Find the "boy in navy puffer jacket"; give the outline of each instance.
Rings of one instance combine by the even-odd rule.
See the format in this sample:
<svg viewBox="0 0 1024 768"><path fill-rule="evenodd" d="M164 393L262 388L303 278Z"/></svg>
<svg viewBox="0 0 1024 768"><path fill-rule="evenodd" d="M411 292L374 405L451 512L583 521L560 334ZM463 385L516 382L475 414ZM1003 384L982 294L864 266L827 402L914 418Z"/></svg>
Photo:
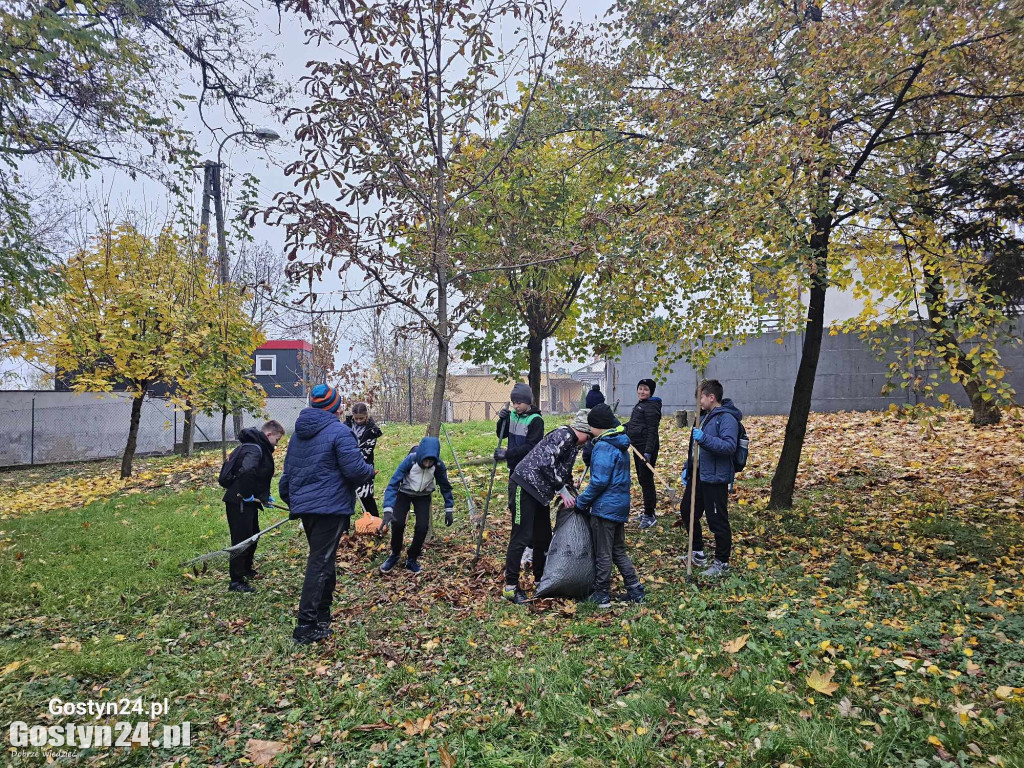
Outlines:
<svg viewBox="0 0 1024 768"><path fill-rule="evenodd" d="M587 419L594 435L590 483L576 499L576 507L590 515L589 521L594 545L595 579L590 600L602 607L610 606L609 589L613 562L621 574L627 591L626 600L640 603L644 598L644 590L626 550L624 529L630 510L630 482L629 439L608 405L602 403L590 410Z"/></svg>
<svg viewBox="0 0 1024 768"><path fill-rule="evenodd" d="M681 477L686 488L681 505L681 525L688 527L690 515L690 493L696 488L693 555L693 564L700 566L706 563L700 519L704 514L715 539L715 562L703 573L709 577L720 577L729 573L732 542L732 534L727 511L728 488L735 478L734 458L739 438L739 423L743 415L730 399L723 399L724 392L721 382L713 379L702 382L697 392L703 417L699 427L692 429L687 462ZM699 478L693 478L693 442L700 445Z"/></svg>
<svg viewBox="0 0 1024 768"><path fill-rule="evenodd" d="M355 508L355 489L373 479L374 468L365 462L352 431L338 420L341 398L336 389L320 383L311 391L310 406L301 411L285 456L284 473L279 483L280 496L290 505L291 516L300 518L310 548L293 639L300 645L326 639L330 635L331 608L336 580L336 557L339 541Z"/></svg>
<svg viewBox="0 0 1024 768"><path fill-rule="evenodd" d="M416 520L413 538L407 552L406 568L414 574L423 570L418 561L429 527L432 495L436 487L440 489L445 503L445 524L450 527L454 521L454 499L444 463L439 459L440 445L438 438L427 436L403 460L393 475L385 492L381 533L391 526L391 554L380 567L381 573L389 573L399 561L407 517L411 507Z"/></svg>

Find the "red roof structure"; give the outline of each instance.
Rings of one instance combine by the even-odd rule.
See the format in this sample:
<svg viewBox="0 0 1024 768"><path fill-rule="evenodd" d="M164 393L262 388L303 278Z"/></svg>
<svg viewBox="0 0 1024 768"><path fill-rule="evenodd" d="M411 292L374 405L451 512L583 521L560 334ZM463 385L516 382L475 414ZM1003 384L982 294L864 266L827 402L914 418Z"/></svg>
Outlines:
<svg viewBox="0 0 1024 768"><path fill-rule="evenodd" d="M286 349L293 350L303 350L307 352L312 352L312 347L309 342L302 340L269 340L258 348L257 351L270 350L282 350Z"/></svg>

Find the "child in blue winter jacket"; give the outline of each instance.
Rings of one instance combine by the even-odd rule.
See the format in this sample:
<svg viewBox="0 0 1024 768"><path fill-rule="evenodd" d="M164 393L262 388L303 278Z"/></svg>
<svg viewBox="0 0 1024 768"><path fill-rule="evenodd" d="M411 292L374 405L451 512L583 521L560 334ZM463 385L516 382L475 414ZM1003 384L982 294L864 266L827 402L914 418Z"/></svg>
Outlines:
<svg viewBox="0 0 1024 768"><path fill-rule="evenodd" d="M723 385L717 380L712 379L701 382L697 394L703 416L698 427L692 430L687 462L681 476L685 489L680 511L681 525L688 528L690 519L690 494L696 492L694 518L693 565L702 566L707 562L700 519L704 515L715 538L715 560L703 573L712 579L729 574L732 543L732 533L727 510L728 489L735 476L734 458L738 444L742 412L724 394ZM699 477L693 478L693 443L700 445Z"/></svg>
<svg viewBox="0 0 1024 768"><path fill-rule="evenodd" d="M594 436L591 460L591 482L576 500L576 508L588 513L594 548L595 580L589 600L603 608L610 605L609 590L613 563L618 568L627 591L626 600L632 602L643 602L645 592L626 550L624 529L630 512L630 481L629 439L608 405L603 403L591 409L586 418Z"/></svg>
<svg viewBox="0 0 1024 768"><path fill-rule="evenodd" d="M381 573L389 573L399 561L408 512L412 508L416 520L413 538L407 552L406 568L416 574L423 569L418 562L429 528L431 504L431 497L436 487L440 489L445 503L445 524L450 527L454 521L454 500L445 465L439 458L440 446L438 438L429 436L423 438L417 447L406 456L394 473L386 489L384 497L383 521L380 529L382 533L391 527L391 554L380 567Z"/></svg>

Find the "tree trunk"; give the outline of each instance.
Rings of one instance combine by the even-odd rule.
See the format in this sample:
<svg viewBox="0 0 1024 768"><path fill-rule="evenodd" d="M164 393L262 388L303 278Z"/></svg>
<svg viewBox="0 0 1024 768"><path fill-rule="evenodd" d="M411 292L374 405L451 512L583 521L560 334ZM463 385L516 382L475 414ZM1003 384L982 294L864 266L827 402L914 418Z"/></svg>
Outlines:
<svg viewBox="0 0 1024 768"><path fill-rule="evenodd" d="M961 383L970 400L972 411L972 423L977 426L987 426L999 423L1001 419L1001 409L982 394L975 365L963 355L955 335L948 326L948 308L946 304L944 283L938 266L925 262L922 268L925 280L924 293L929 323L936 346L943 347L943 357L950 368L960 373Z"/></svg>
<svg viewBox="0 0 1024 768"><path fill-rule="evenodd" d="M226 426L228 413L227 409L222 409L221 430L222 461L226 461L227 457L227 449Z"/></svg>
<svg viewBox="0 0 1024 768"><path fill-rule="evenodd" d="M233 419L233 427L235 440L237 440L243 428L243 414L241 409L235 410L232 415Z"/></svg>
<svg viewBox="0 0 1024 768"><path fill-rule="evenodd" d="M436 437L440 435L440 427L444 417L444 408L450 345L449 322L447 311L447 271L443 260L447 257L446 246L446 238L442 232L438 239L439 265L437 269L437 312L438 346L437 368L431 404L431 411L427 434Z"/></svg>
<svg viewBox="0 0 1024 768"><path fill-rule="evenodd" d="M186 404L182 438L183 454L187 457L192 457L194 450L194 445L195 423L196 413L190 402Z"/></svg>
<svg viewBox="0 0 1024 768"><path fill-rule="evenodd" d="M440 426L444 418L444 402L447 380L447 374L449 362L449 344L439 342L438 349L437 370L432 398L430 419L427 434L436 437L440 435Z"/></svg>
<svg viewBox="0 0 1024 768"><path fill-rule="evenodd" d="M825 298L828 281L828 266L827 261L830 220L816 224L811 241L816 268L810 293L805 334L797 376L786 426L784 442L776 470L772 479L769 509L784 509L792 506L796 479L806 432L823 335Z"/></svg>
<svg viewBox="0 0 1024 768"><path fill-rule="evenodd" d="M540 337L531 336L528 341L529 366L528 377L528 383L533 393L533 407L541 408L541 393L542 385L541 381L542 369L542 351L543 341Z"/></svg>
<svg viewBox="0 0 1024 768"><path fill-rule="evenodd" d="M984 397L976 380L967 380L963 384L966 393L970 399L972 410L972 423L976 426L989 426L997 424L1001 421L1001 411L999 407Z"/></svg>
<svg viewBox="0 0 1024 768"><path fill-rule="evenodd" d="M145 389L143 392L133 398L132 402L129 433L125 450L122 459L120 476L123 479L129 478L132 473L132 465L137 446L137 441L141 415L141 411L145 396Z"/></svg>

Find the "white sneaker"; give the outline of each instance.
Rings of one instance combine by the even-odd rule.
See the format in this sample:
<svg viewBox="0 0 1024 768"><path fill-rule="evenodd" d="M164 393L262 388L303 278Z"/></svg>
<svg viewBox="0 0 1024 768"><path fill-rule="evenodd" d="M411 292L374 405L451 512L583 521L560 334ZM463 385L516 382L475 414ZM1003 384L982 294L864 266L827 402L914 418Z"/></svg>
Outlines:
<svg viewBox="0 0 1024 768"><path fill-rule="evenodd" d="M525 548L521 561L521 567L525 567L527 565L532 564L533 560L533 548Z"/></svg>
<svg viewBox="0 0 1024 768"><path fill-rule="evenodd" d="M723 563L716 559L703 573L704 577L709 578L722 578L727 576L732 572L729 564Z"/></svg>

